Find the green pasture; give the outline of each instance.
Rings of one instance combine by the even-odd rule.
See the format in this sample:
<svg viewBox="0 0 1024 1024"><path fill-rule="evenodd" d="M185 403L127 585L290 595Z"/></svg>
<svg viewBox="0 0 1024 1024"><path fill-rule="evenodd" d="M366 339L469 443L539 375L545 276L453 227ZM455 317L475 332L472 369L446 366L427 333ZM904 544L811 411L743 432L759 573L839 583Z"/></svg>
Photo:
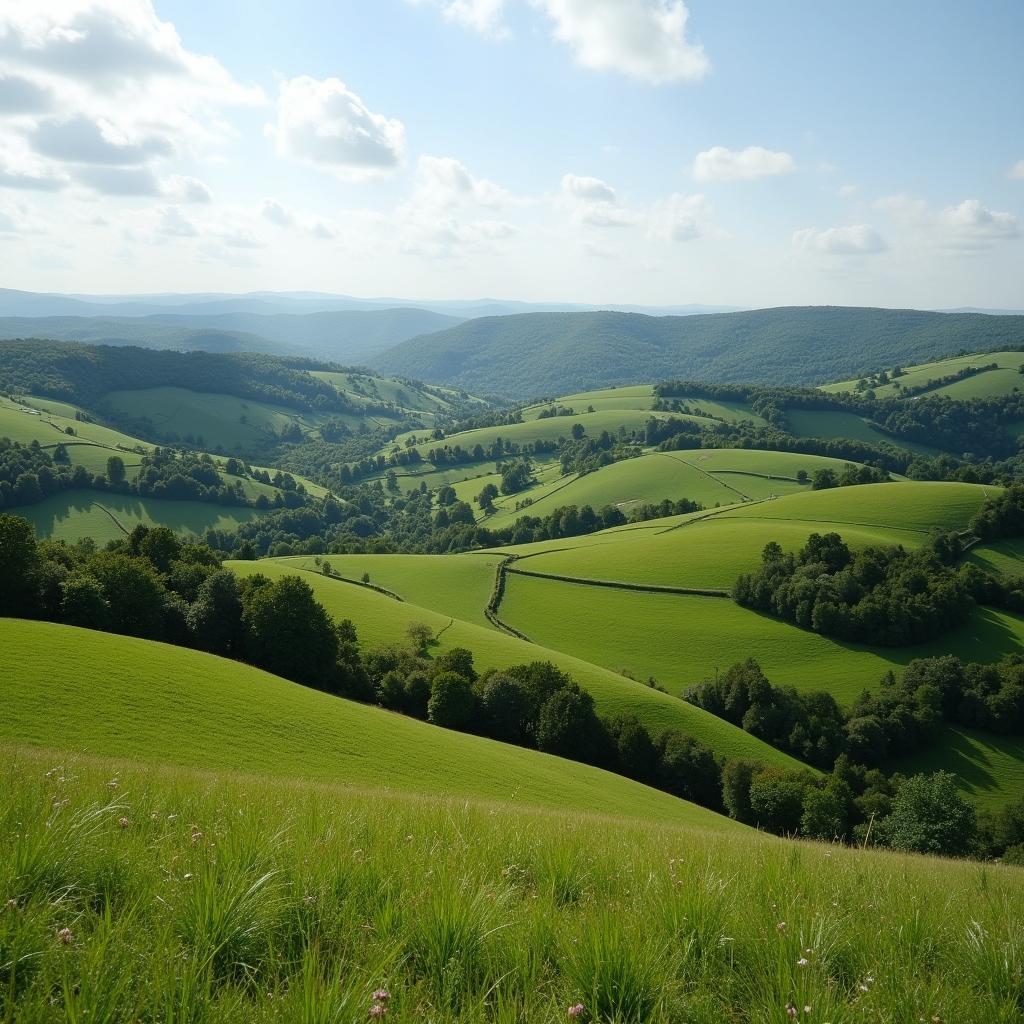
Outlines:
<svg viewBox="0 0 1024 1024"><path fill-rule="evenodd" d="M1021 798L1024 793L1024 738L1017 736L999 736L954 725L944 725L938 741L919 753L893 760L887 768L907 774L945 770L956 774L961 788L970 799L981 807L996 807Z"/></svg>
<svg viewBox="0 0 1024 1024"><path fill-rule="evenodd" d="M228 395L198 392L176 387L160 387L137 390L113 391L104 396L103 407L121 420L149 420L160 437L192 438L196 446L230 453L254 449L278 437L284 427L297 422L305 434L310 434L329 416L305 413L268 403Z"/></svg>
<svg viewBox="0 0 1024 1024"><path fill-rule="evenodd" d="M659 692L571 654L519 639L500 631L450 617L427 608L395 600L370 589L308 572L300 576L312 586L317 598L336 619L352 619L362 644L368 648L408 643L407 630L411 623L425 623L435 632L434 654L456 647L468 648L474 653L478 670L506 667L538 660L553 662L592 694L599 712L607 715L634 713L656 734L673 727L700 739L722 756L745 756L771 763L795 765L794 760L737 728L674 697ZM262 573L274 579L296 571L273 561L232 561L226 565L241 576Z"/></svg>
<svg viewBox="0 0 1024 1024"><path fill-rule="evenodd" d="M798 437L810 437L824 439L852 439L874 444L888 443L924 455L933 456L939 454L939 449L888 435L874 426L866 419L852 412L837 410L786 409L786 416L789 432Z"/></svg>
<svg viewBox="0 0 1024 1024"><path fill-rule="evenodd" d="M184 648L50 623L0 619L0 640L9 662L0 686L5 712L0 718L0 740L8 744L57 749L64 752L174 764L193 769L255 773L343 784L352 787L468 798L730 828L727 819L663 793L588 766L458 732L439 729L413 719L311 690L245 665Z"/></svg>
<svg viewBox="0 0 1024 1024"><path fill-rule="evenodd" d="M397 594L411 604L488 628L492 628L484 614L494 586L496 568L504 556L497 554L462 554L449 555L371 554L322 555L319 567L310 556L286 557L260 561L261 566L270 562L289 570L302 570L306 573L322 573L322 563L328 563L335 574L350 580L361 580L364 573L369 574L369 583Z"/></svg>
<svg viewBox="0 0 1024 1024"><path fill-rule="evenodd" d="M892 382L873 389L878 397L897 397L902 389L920 387L969 367L978 367L994 363L998 365L998 369L983 372L963 380L936 387L925 393L958 399L1000 397L1010 393L1024 385L1024 380L1019 371L1024 362L1024 352L994 352L960 356L904 368L905 374ZM854 392L857 380L851 380L822 386L821 390L832 392Z"/></svg>
<svg viewBox="0 0 1024 1024"><path fill-rule="evenodd" d="M797 551L805 544L810 533L826 531L829 524L816 525L782 520L752 520L715 516L672 530L625 531L603 537L603 542L558 549L554 544L548 553L529 554L513 562L513 568L536 573L636 584L701 589L730 589L739 575L759 567L764 546L776 541L787 551ZM924 536L878 528L835 526L851 548L895 544L915 546L924 540Z"/></svg>
<svg viewBox="0 0 1024 1024"><path fill-rule="evenodd" d="M975 546L968 553L968 560L991 572L1008 576L1024 576L1024 539L1014 539L997 541Z"/></svg>
<svg viewBox="0 0 1024 1024"><path fill-rule="evenodd" d="M45 448L51 449L60 443L70 444L75 442L88 443L114 449L153 448L151 444L116 430L95 423L75 420L76 408L65 403L30 397L15 402L0 395L0 436L25 444L37 441Z"/></svg>
<svg viewBox="0 0 1024 1024"><path fill-rule="evenodd" d="M964 529L989 497L999 493L998 487L952 482L896 482L873 484L813 491L781 497L776 500L740 507L721 513L723 517L782 520L829 524L837 530L843 525L878 526L921 533Z"/></svg>
<svg viewBox="0 0 1024 1024"><path fill-rule="evenodd" d="M952 653L970 661L989 662L1020 650L1024 637L1024 617L980 607L966 625L934 642L913 647L871 648L842 643L738 606L728 598L649 593L534 578L510 574L500 612L502 619L542 645L621 673L623 669L642 679L652 676L674 694L748 657L754 657L776 685L791 685L803 691L828 690L842 703L849 703L864 689L875 689L886 670L898 671L912 659Z"/></svg>
<svg viewBox="0 0 1024 1024"><path fill-rule="evenodd" d="M137 525L166 526L182 534L202 538L209 529L230 530L263 514L256 509L245 507L232 507L196 501L176 501L95 491L71 490L52 495L38 504L17 508L16 513L32 522L39 537L60 539L72 542L91 536L99 545L123 537Z"/></svg>

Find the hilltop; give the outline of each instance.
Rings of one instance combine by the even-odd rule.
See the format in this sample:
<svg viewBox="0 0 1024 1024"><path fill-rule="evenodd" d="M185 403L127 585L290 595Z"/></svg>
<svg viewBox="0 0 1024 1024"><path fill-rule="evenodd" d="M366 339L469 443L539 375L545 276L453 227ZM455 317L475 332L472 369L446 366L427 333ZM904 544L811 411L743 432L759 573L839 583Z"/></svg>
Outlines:
<svg viewBox="0 0 1024 1024"><path fill-rule="evenodd" d="M431 382L458 386L477 393L524 398L674 377L708 381L777 384L811 384L857 376L885 364L918 362L964 350L1024 345L1024 316L995 316L849 307L785 307L772 309L680 317L609 312L537 313L503 317L482 317L437 333L406 341L371 360L381 372L401 372Z"/></svg>

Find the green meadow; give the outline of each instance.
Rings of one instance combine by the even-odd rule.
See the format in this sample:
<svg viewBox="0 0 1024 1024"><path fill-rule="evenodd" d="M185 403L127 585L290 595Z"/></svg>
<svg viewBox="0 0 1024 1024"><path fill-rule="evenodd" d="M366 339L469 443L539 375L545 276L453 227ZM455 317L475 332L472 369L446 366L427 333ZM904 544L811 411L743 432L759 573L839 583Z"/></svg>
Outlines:
<svg viewBox="0 0 1024 1024"><path fill-rule="evenodd" d="M699 738L717 753L729 757L751 757L770 763L794 765L798 762L736 727L674 697L651 688L565 650L544 646L540 640L530 643L496 629L468 622L404 601L399 601L368 588L310 572L301 576L313 589L317 599L336 620L350 619L356 627L360 642L366 648L408 644L407 630L412 623L424 623L434 631L433 656L460 646L473 652L478 671L538 661L550 661L573 678L592 695L599 713L607 715L631 713L636 714L655 735L674 727ZM295 568L276 561L263 560L255 562L237 561L226 564L239 575L263 574L273 579L296 572Z"/></svg>
<svg viewBox="0 0 1024 1024"><path fill-rule="evenodd" d="M466 764L439 780L448 795L427 797L219 773L215 777L172 766L145 769L126 761L7 750L1 777L0 827L15 840L0 845L2 985L0 1012L8 1021L163 1021L322 1024L377 1018L445 1024L556 1024L578 1005L582 1019L611 1024L740 1024L798 1019L801 1024L948 1021L960 1024L1019 1024L1024 874L1020 869L771 840L745 828L706 830L707 815L672 817L643 816L644 789L624 783L623 814L575 811L573 778L550 778L559 810L481 802L456 795ZM534 782L517 763L498 791ZM491 743L478 765L485 781L498 774ZM366 738L341 736L332 765L351 744L365 751ZM364 764L390 760L388 745L376 742ZM602 789L586 797L613 804L616 794ZM446 756L436 743L421 769Z"/></svg>
<svg viewBox="0 0 1024 1024"><path fill-rule="evenodd" d="M643 679L652 676L674 694L748 657L756 658L769 678L778 685L791 685L802 691L827 690L842 703L849 703L865 689L875 689L886 670L898 671L913 658L955 654L969 661L989 662L1019 651L1024 640L1024 616L980 607L966 625L937 641L912 647L872 648L844 643L749 610L725 598L630 591L510 574L500 612L503 620L526 634L534 642Z"/></svg>
<svg viewBox="0 0 1024 1024"><path fill-rule="evenodd" d="M906 372L894 381L873 388L878 397L897 397L902 389L923 387L969 367L979 367L995 363L998 369L984 371L962 380L933 387L924 393L962 400L974 398L1001 397L1021 388L1024 379L1019 372L1024 362L1024 352L993 352L971 354L903 368ZM854 392L857 383L856 379L822 386L821 390L832 392Z"/></svg>
<svg viewBox="0 0 1024 1024"><path fill-rule="evenodd" d="M17 509L17 513L32 522L39 537L73 542L90 536L100 544L123 537L137 525L166 526L182 534L201 539L208 529L229 530L260 516L259 510L248 507L223 506L206 502L169 500L105 492L72 490L53 495L36 504Z"/></svg>
<svg viewBox="0 0 1024 1024"><path fill-rule="evenodd" d="M184 648L50 623L0 619L0 639L11 664L2 684L5 712L0 722L0 741L6 744L175 765L210 771L233 771L375 789L579 811L589 810L648 820L690 822L712 828L739 827L708 811L618 776L541 753L431 726L410 718L315 691L242 664Z"/></svg>

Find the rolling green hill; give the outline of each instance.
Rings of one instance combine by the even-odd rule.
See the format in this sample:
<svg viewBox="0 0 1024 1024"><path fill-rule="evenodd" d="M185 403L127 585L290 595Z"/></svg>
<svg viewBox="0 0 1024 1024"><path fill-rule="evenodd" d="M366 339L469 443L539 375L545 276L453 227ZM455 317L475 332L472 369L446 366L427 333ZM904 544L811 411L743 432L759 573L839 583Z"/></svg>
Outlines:
<svg viewBox="0 0 1024 1024"><path fill-rule="evenodd" d="M179 765L191 768L248 772L391 791L462 797L563 810L594 811L654 821L690 822L715 829L742 830L726 818L612 774L533 751L438 728L408 718L313 691L245 665L182 648L48 623L0 619L0 642L9 662L0 687L5 714L0 719L0 739L5 743Z"/></svg>
<svg viewBox="0 0 1024 1024"><path fill-rule="evenodd" d="M771 763L793 765L797 762L752 736L698 708L589 662L586 658L525 641L514 636L405 601L399 601L361 586L325 577L317 572L303 572L302 577L313 589L316 597L335 619L351 618L365 648L408 643L407 630L412 623L425 623L434 631L436 644L431 650L435 654L459 646L473 651L478 669L500 668L537 661L551 661L591 693L600 714L634 713L656 734L673 727L698 738L721 755L749 757ZM232 561L226 565L240 575L263 574L273 578L297 572L290 560L264 559L256 562ZM443 594L458 585L449 578L433 585ZM432 570L444 578L448 571L442 559ZM327 556L342 572L345 556ZM398 574L392 574L390 582L401 587ZM416 582L418 589L431 585L425 581ZM455 557L470 559L478 556L468 554ZM370 569L372 583L378 570ZM393 556L374 556L382 560Z"/></svg>
<svg viewBox="0 0 1024 1024"><path fill-rule="evenodd" d="M790 307L743 312L679 317L655 317L623 313L540 313L481 318L398 345L372 360L374 367L386 373L402 373L427 381L458 386L479 394L498 394L522 398L670 378L790 384L810 384L856 376L896 362L909 363L955 353L967 347L982 348L1024 343L1024 317L842 307Z"/></svg>
<svg viewBox="0 0 1024 1024"><path fill-rule="evenodd" d="M241 524L257 518L263 513L252 507L223 506L206 502L171 500L95 491L71 490L52 495L37 504L19 507L12 511L32 522L39 537L73 542L90 536L99 544L125 537L137 525L168 527L180 534L196 539L202 539L208 529L232 530Z"/></svg>
<svg viewBox="0 0 1024 1024"><path fill-rule="evenodd" d="M897 397L903 390L924 388L923 394L940 395L954 399L988 398L1005 396L1024 387L1024 376L1019 372L1024 363L1024 351L1007 352L981 352L902 368L905 372L897 379L884 384L873 385L872 389L877 397ZM835 393L855 393L858 379L822 385L822 390ZM977 374L948 383L940 383L941 379L958 373L970 367L984 367L996 363L996 369L986 369Z"/></svg>

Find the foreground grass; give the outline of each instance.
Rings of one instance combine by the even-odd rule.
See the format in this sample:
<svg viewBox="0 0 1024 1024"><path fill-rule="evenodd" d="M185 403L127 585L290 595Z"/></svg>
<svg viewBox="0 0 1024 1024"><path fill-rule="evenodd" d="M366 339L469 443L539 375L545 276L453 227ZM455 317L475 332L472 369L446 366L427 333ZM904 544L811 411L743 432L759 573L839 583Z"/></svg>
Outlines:
<svg viewBox="0 0 1024 1024"><path fill-rule="evenodd" d="M375 794L353 794L264 780L218 779L169 770L146 772L123 762L85 764L8 753L0 781L0 991L0 1019L21 1024L56 1021L343 1022L371 1019L374 992L386 991L387 1020L545 1022L565 1020L568 1005L583 1004L583 1020L610 1022L831 1022L835 1024L932 1021L1002 1024L1021 1021L1024 986L1024 873L1018 869L867 853L739 835L726 845L701 830Z"/></svg>

